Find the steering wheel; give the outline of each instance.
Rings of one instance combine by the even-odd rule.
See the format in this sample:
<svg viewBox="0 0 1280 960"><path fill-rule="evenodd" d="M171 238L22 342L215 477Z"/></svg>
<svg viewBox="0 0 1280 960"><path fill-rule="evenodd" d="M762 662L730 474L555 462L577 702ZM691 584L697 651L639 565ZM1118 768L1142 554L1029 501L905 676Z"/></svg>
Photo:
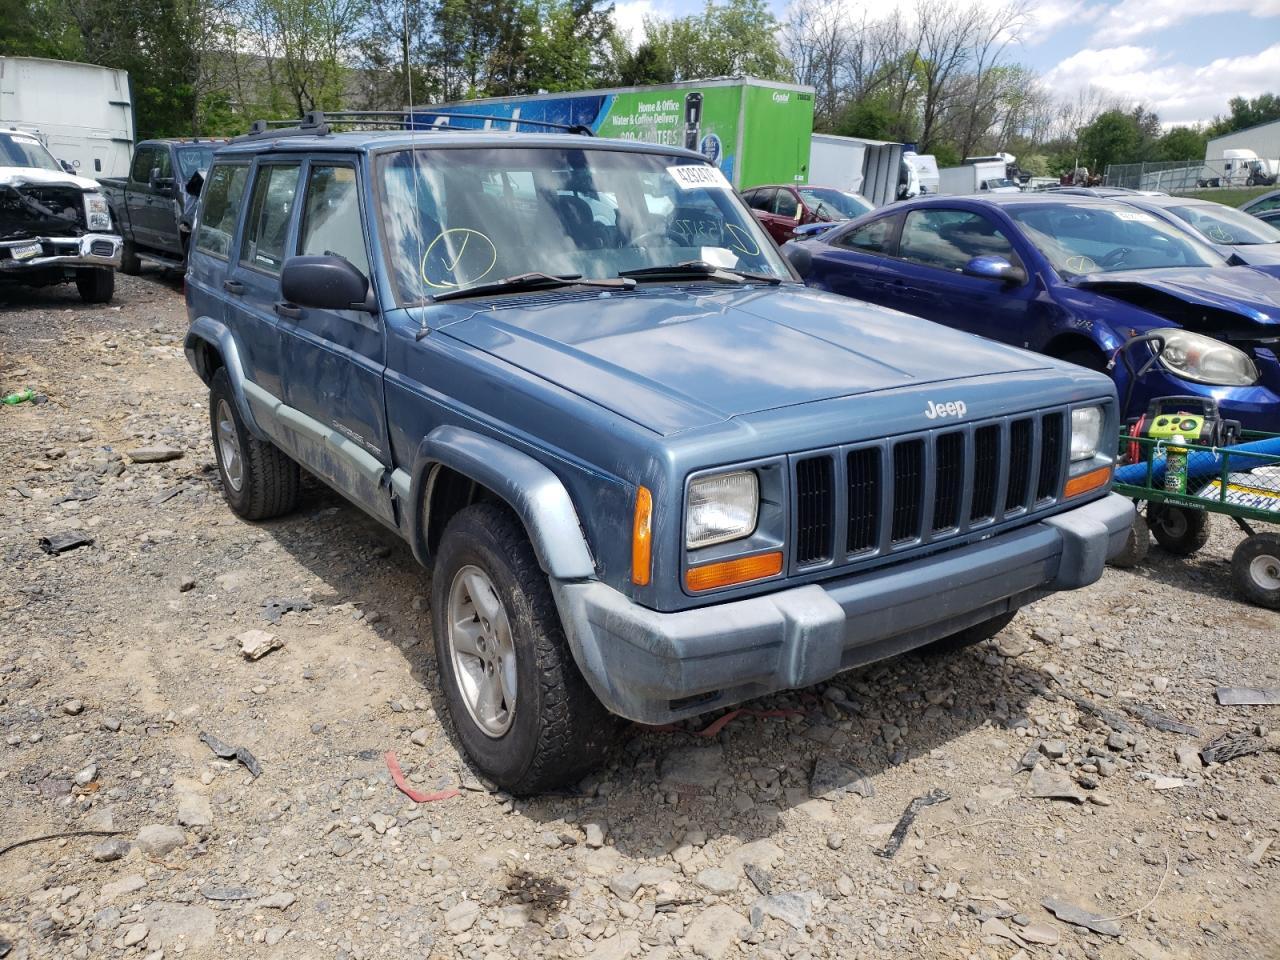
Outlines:
<svg viewBox="0 0 1280 960"><path fill-rule="evenodd" d="M1100 266L1109 267L1118 265L1127 259L1128 255L1132 252L1130 247L1118 247L1096 261Z"/></svg>

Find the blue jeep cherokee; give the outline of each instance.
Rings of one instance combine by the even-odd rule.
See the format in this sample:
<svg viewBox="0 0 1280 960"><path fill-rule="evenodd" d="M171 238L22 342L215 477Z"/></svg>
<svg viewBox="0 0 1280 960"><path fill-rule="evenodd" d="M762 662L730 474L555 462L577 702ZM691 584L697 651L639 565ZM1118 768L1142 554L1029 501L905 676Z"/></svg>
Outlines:
<svg viewBox="0 0 1280 960"><path fill-rule="evenodd" d="M1114 388L1105 376L899 313L805 289L719 172L696 152L561 133L429 132L334 133L315 117L301 129L252 134L217 151L202 198L189 262L187 357L210 391L211 428L222 484L231 507L246 519L268 519L295 506L301 465L398 533L432 572L431 607L439 676L459 738L481 771L509 790L528 793L575 780L600 761L613 736L613 714L648 724L677 720L773 691L810 685L848 668L937 641L956 646L990 637L1034 598L1094 582L1128 535L1133 507L1108 489L1118 424Z"/></svg>

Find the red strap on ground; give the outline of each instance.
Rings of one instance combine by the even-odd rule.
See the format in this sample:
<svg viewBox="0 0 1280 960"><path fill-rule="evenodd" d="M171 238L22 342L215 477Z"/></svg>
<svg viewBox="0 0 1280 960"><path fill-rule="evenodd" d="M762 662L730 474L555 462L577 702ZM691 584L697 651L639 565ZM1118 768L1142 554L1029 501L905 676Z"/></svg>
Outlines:
<svg viewBox="0 0 1280 960"><path fill-rule="evenodd" d="M389 771L397 788L416 803L422 803L439 801L460 795L460 791L454 788L450 788L431 793L423 793L412 788L408 784L392 750L385 753L385 759Z"/></svg>
<svg viewBox="0 0 1280 960"><path fill-rule="evenodd" d="M803 716L803 711L788 708L782 709L761 710L752 708L739 708L730 711L715 720L705 728L699 731L689 731L674 724L668 724L653 726L645 726L646 730L653 732L684 732L702 738L711 738L716 736L732 721L743 715L764 718L783 718L791 716Z"/></svg>

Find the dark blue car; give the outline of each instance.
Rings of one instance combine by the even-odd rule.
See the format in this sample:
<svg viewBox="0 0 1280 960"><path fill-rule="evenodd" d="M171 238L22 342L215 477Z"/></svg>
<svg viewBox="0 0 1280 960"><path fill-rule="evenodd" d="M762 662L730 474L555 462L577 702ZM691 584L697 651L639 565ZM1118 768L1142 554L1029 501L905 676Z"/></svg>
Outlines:
<svg viewBox="0 0 1280 960"><path fill-rule="evenodd" d="M1280 279L1265 268L1232 266L1209 246L1150 213L1112 201L1081 197L1023 195L987 198L932 198L895 205L812 237L790 243L783 249L809 286L902 310L963 330L1022 346L1097 370L1106 370L1120 347L1134 337L1159 331L1165 343L1162 355L1134 385L1122 363L1112 370L1121 398L1128 397L1127 416L1143 410L1151 398L1170 395L1215 396L1225 416L1241 420L1246 428L1280 432ZM1154 346L1138 346L1134 366L1143 367Z"/></svg>

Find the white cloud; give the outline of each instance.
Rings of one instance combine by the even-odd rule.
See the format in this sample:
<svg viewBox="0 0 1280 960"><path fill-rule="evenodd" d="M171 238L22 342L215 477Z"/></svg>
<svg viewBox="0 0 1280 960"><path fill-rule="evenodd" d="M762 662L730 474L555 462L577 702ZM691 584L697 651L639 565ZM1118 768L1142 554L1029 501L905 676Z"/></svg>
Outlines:
<svg viewBox="0 0 1280 960"><path fill-rule="evenodd" d="M1212 8L1185 3L1181 0L1122 0L1116 5L1109 8L1089 42L1098 45L1110 45L1130 40L1171 27L1184 21L1204 16L1222 17L1233 14L1245 14L1262 18L1280 15L1280 0L1216 0ZM1242 37L1248 28L1240 22Z"/></svg>
<svg viewBox="0 0 1280 960"><path fill-rule="evenodd" d="M614 4L614 21L622 38L633 48L643 37L643 22L645 18L670 19L675 15L668 4L651 0L622 0Z"/></svg>
<svg viewBox="0 0 1280 960"><path fill-rule="evenodd" d="M1217 59L1205 65L1190 64L1159 55L1153 47L1126 45L1104 48L1087 48L1062 61L1045 75L1045 85L1070 98L1079 89L1092 86L1106 90L1119 98L1150 105L1166 124L1204 122L1227 111L1227 101L1234 96L1254 97L1274 87L1280 72L1280 42L1255 53Z"/></svg>

